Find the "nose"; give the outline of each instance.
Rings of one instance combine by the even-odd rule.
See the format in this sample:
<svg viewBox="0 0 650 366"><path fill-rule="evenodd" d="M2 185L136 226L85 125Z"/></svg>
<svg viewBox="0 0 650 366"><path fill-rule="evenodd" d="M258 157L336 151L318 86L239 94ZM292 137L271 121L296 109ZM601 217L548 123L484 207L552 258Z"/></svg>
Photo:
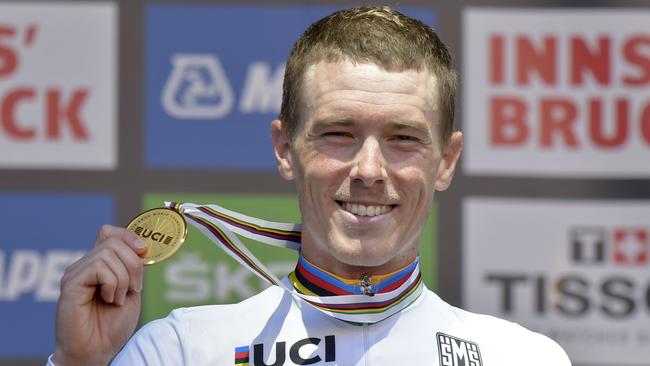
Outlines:
<svg viewBox="0 0 650 366"><path fill-rule="evenodd" d="M381 150L381 147L377 139L369 137L365 139L356 155L354 165L351 170L350 174L353 181L358 181L362 183L364 187L371 187L377 183L384 182L387 177L385 166L385 160Z"/></svg>

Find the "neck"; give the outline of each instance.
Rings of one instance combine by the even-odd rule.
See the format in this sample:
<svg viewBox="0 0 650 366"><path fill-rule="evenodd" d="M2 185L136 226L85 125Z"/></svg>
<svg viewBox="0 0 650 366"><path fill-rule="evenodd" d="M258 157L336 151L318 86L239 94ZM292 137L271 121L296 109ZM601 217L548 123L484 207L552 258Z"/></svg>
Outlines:
<svg viewBox="0 0 650 366"><path fill-rule="evenodd" d="M299 292L309 295L328 296L360 294L371 296L380 293L384 293L392 291L400 287L414 272L418 270L418 263L417 258L406 266L389 273L368 275L367 273L356 278L348 278L342 277L319 267L305 258L301 256L294 271L290 275L290 279L294 286Z"/></svg>
<svg viewBox="0 0 650 366"><path fill-rule="evenodd" d="M363 263L366 258L353 258L348 261L339 260L329 252L319 250L318 245L305 245L306 239L303 235L303 244L300 252L300 256L316 266L340 277L351 279L358 279L364 276L374 276L387 274L398 270L407 266L416 260L418 256L419 245L411 245L407 246L391 259L383 263L378 264L370 263Z"/></svg>

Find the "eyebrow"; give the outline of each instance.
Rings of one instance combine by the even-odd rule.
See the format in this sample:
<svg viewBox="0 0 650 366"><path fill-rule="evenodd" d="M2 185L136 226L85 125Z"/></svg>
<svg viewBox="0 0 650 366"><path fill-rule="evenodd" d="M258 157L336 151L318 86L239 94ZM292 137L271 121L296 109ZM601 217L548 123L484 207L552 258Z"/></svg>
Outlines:
<svg viewBox="0 0 650 366"><path fill-rule="evenodd" d="M354 125L357 123L352 119L331 117L315 121L313 125L315 129L325 129L331 127L349 127ZM430 131L426 124L418 121L410 120L404 121L394 121L389 123L389 128L395 130L403 130L410 129L422 132L423 133L429 133Z"/></svg>
<svg viewBox="0 0 650 366"><path fill-rule="evenodd" d="M422 133L429 133L430 131L427 124L421 123L423 122L408 120L410 121L396 121L390 123L390 128L397 130L403 130L407 129L414 130L418 131Z"/></svg>
<svg viewBox="0 0 650 366"><path fill-rule="evenodd" d="M314 121L314 128L326 128L336 126L344 127L348 127L353 125L356 123L352 119L348 119L342 118L344 119L333 117L330 117Z"/></svg>

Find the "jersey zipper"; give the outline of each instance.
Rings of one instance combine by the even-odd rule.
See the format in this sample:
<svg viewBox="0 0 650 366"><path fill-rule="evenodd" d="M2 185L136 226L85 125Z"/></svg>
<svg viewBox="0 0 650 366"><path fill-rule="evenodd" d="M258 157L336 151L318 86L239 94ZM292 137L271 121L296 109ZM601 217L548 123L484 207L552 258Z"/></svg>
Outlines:
<svg viewBox="0 0 650 366"><path fill-rule="evenodd" d="M368 344L368 340L369 336L368 334L369 330L369 326L368 324L364 324L363 326L362 324L362 331L363 351L363 364L367 366L369 365L368 360L369 359L368 354L369 349Z"/></svg>

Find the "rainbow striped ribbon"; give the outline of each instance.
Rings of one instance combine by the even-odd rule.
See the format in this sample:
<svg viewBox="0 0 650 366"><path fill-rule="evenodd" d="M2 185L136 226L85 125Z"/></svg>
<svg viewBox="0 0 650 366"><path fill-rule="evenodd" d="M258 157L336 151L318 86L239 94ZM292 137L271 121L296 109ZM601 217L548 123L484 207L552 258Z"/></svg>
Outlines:
<svg viewBox="0 0 650 366"><path fill-rule="evenodd" d="M271 222L241 214L216 205L200 205L189 203L166 202L165 205L182 213L190 222L219 247L245 267L271 284L279 286L301 300L328 315L347 322L362 324L374 323L385 319L408 307L421 296L424 287L418 265L410 274L408 279L398 287L388 292L378 293L373 296L359 294L328 296L317 296L302 294L298 292L272 274L244 245L235 234L273 246L296 250L300 250L301 228L299 224Z"/></svg>

